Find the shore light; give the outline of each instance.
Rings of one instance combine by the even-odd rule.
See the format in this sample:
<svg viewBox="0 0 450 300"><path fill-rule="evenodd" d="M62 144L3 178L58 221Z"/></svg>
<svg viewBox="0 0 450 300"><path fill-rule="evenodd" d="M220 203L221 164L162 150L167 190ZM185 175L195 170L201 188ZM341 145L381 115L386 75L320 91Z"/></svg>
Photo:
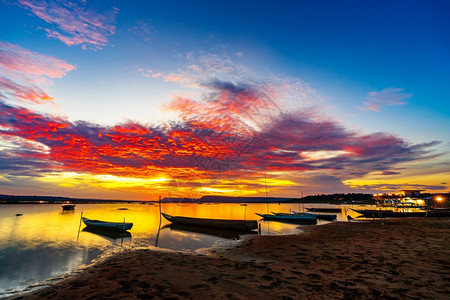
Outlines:
<svg viewBox="0 0 450 300"><path fill-rule="evenodd" d="M438 197L437 196L436 201L440 202L444 199L442 197Z"/></svg>

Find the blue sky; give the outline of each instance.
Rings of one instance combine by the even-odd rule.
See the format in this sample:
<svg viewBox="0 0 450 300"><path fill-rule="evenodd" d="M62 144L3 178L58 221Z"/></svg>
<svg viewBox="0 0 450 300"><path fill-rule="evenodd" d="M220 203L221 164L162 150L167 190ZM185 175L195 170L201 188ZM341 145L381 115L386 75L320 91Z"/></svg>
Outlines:
<svg viewBox="0 0 450 300"><path fill-rule="evenodd" d="M174 124L219 122L223 128L229 128L234 117L224 118L227 106L251 132L252 138L264 136L289 115L299 124L323 127L327 121L333 124L331 132L323 135L332 137L344 129L347 139L310 149L293 138L276 145L266 140L266 156L274 160L249 166L244 162L224 176L212 172L216 181L207 180L201 167L189 164L163 165L142 177L135 169L137 162L154 165L148 158L141 157L129 165L130 176L107 169L82 167L78 169L55 153L60 150L51 142L29 133L10 119L0 122L9 131L1 133L0 146L6 151L0 163L0 185L8 192L26 191L37 193L43 177L51 194L76 196L73 186L88 185L82 196L147 198L136 191L143 183L135 180L173 179L188 190L201 183L198 193L211 192L238 194L261 194L263 190L257 183L233 184L229 179L239 173L244 181L244 174L272 173L274 194L293 197L299 187L312 193L348 191L369 192L407 188L421 188L431 191L449 191L450 118L448 82L450 65L450 3L446 1L300 1L226 1L87 1L29 0L0 2L1 82L0 99L6 111L18 112L17 107L44 117L62 118L80 132L79 122L89 122L91 130L109 130L115 126L137 124L165 128L172 134ZM20 150L26 141L46 149L50 156L39 158L45 166L39 176L28 170L2 162L24 157ZM377 151L379 155L393 159L385 161L362 156L374 153L373 145L394 139L400 148L390 149L391 145ZM164 170L191 168L195 178L172 178ZM289 153L297 157L290 164L276 160L273 153ZM101 154L98 159L117 163L119 153L110 153L111 157ZM193 107L208 112L208 116L188 110ZM68 176L71 182L66 189L60 181ZM233 127L231 134L242 134L241 128ZM347 163L340 165L330 162L343 158ZM111 175L107 186L98 182ZM154 187L160 192L171 185ZM317 138L309 126L305 131ZM89 139L94 153L98 147ZM374 161L372 171L368 161ZM34 167L35 159L27 164Z"/></svg>

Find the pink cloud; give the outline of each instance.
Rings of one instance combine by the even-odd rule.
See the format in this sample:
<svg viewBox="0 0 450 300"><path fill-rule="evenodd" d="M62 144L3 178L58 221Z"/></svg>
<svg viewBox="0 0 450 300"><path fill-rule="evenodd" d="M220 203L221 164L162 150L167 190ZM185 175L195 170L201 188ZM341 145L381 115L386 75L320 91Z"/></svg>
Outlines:
<svg viewBox="0 0 450 300"><path fill-rule="evenodd" d="M366 105L363 108L357 107L364 110L368 110L378 112L381 110L381 106L385 106L402 105L408 103L404 100L412 97L412 94L404 93L404 89L400 88L389 87L380 91L369 92L367 95L367 101L363 103Z"/></svg>
<svg viewBox="0 0 450 300"><path fill-rule="evenodd" d="M10 76L19 77L44 76L52 78L61 78L70 71L74 70L76 67L62 60L53 57L28 50L16 45L0 41L0 72L7 74Z"/></svg>
<svg viewBox="0 0 450 300"><path fill-rule="evenodd" d="M70 46L75 45L81 45L83 49L101 49L107 44L108 36L114 35L116 31L114 24L118 8L113 8L104 14L100 14L94 11L81 6L78 4L67 1L55 0L57 1L19 0L19 3L36 15L48 23L57 25L58 30L52 29L45 29L49 37L55 38Z"/></svg>
<svg viewBox="0 0 450 300"><path fill-rule="evenodd" d="M53 100L47 93L38 87L32 85L28 86L24 86L16 83L4 77L0 76L0 89L8 92L12 97L17 98L28 101L37 103L41 103Z"/></svg>
<svg viewBox="0 0 450 300"><path fill-rule="evenodd" d="M53 100L44 89L51 84L50 78L60 78L76 68L66 62L53 57L37 53L6 42L0 42L0 98L25 101L36 103L41 103L48 102Z"/></svg>
<svg viewBox="0 0 450 300"><path fill-rule="evenodd" d="M143 40L146 42L150 42L153 38L153 37L156 33L156 31L152 25L151 24L151 20L145 19L141 20L135 21L135 25L130 27L128 30L131 34L138 38Z"/></svg>

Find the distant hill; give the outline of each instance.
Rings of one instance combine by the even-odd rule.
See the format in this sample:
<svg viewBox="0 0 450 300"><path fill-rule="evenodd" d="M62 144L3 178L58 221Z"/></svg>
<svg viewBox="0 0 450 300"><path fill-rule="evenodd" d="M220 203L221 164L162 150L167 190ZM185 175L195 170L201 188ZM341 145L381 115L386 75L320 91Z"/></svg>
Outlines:
<svg viewBox="0 0 450 300"><path fill-rule="evenodd" d="M108 199L95 199L75 198L52 196L35 196L37 195L30 196L12 195L8 195L0 194L0 203L8 204L13 203L27 204L28 203L32 204L35 203L64 203L68 202L75 203L101 203L134 202L139 202L137 201L132 201Z"/></svg>
<svg viewBox="0 0 450 300"><path fill-rule="evenodd" d="M200 198L174 198L170 197L160 200L165 203L255 203L278 202L287 202L292 198L264 197L239 197L221 196L217 196L211 195L213 196L203 196Z"/></svg>
<svg viewBox="0 0 450 300"><path fill-rule="evenodd" d="M299 203L330 203L334 204L353 203L357 202L358 203L362 203L371 204L376 202L373 199L373 194L351 193L344 194L342 193L337 193L333 194L324 195L326 194L316 195L312 195L301 198L290 199L289 202Z"/></svg>

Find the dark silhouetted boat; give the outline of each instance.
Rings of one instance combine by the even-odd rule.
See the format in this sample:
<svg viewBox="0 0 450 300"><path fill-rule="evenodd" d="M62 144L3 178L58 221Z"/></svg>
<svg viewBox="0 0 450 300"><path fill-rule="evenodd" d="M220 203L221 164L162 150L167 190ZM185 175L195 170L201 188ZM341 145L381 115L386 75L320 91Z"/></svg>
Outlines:
<svg viewBox="0 0 450 300"><path fill-rule="evenodd" d="M76 205L72 204L63 204L62 206L62 210L74 210Z"/></svg>
<svg viewBox="0 0 450 300"><path fill-rule="evenodd" d="M96 220L92 220L84 217L82 217L82 220L87 227L96 229L101 230L118 231L123 232L132 228L133 224L134 223L118 222L109 222Z"/></svg>
<svg viewBox="0 0 450 300"><path fill-rule="evenodd" d="M429 213L429 211L401 211L385 210L355 209L351 209L354 211L362 215L366 218L391 218L396 217L394 218L415 217L426 217ZM431 212L430 215L431 217Z"/></svg>
<svg viewBox="0 0 450 300"><path fill-rule="evenodd" d="M446 207L447 208L431 208L426 212L428 212L427 217L450 217L450 208Z"/></svg>
<svg viewBox="0 0 450 300"><path fill-rule="evenodd" d="M304 208L308 211L313 212L340 212L343 210L340 208Z"/></svg>
<svg viewBox="0 0 450 300"><path fill-rule="evenodd" d="M261 217L265 220L279 221L283 222L302 223L315 223L317 222L317 218L313 215L308 213L302 213L296 214L290 213L262 214L256 213L257 215Z"/></svg>
<svg viewBox="0 0 450 300"><path fill-rule="evenodd" d="M258 222L255 220L241 220L219 219L214 219L198 218L178 216L173 216L163 213L161 213L166 219L174 224L197 226L204 227L217 228L231 230L250 231L258 228Z"/></svg>

